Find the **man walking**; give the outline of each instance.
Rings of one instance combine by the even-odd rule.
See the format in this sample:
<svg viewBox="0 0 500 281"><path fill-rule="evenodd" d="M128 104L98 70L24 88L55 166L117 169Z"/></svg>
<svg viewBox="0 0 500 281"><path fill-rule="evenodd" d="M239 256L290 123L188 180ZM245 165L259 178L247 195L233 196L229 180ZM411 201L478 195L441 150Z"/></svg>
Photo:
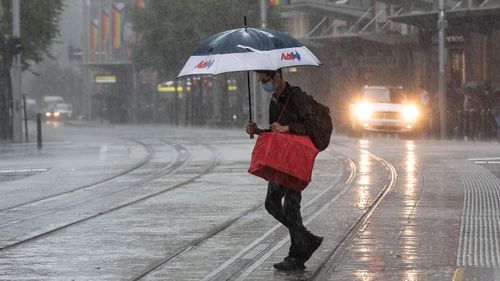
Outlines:
<svg viewBox="0 0 500 281"><path fill-rule="evenodd" d="M246 125L246 132L249 134L259 134L265 131L271 131L296 134L301 135L306 135L307 129L313 127L317 121L308 95L298 87L293 87L283 79L280 73L276 71L257 71L261 83L264 90L272 95L269 110L269 120L270 128L265 130L259 129L255 123L251 122ZM291 244L288 255L279 263L273 265L277 270L301 270L305 269L305 263L319 247L323 241L323 237L316 236L306 229L303 224L300 209L301 193L288 188L285 186L269 182L265 203L266 210L276 219L281 223L288 228L291 240Z"/></svg>

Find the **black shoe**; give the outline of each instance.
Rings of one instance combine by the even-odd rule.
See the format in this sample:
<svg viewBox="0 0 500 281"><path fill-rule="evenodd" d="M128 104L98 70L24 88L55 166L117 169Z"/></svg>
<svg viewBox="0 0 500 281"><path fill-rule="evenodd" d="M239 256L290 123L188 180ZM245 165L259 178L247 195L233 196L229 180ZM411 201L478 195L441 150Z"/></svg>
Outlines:
<svg viewBox="0 0 500 281"><path fill-rule="evenodd" d="M274 268L285 271L298 270L304 270L305 268L304 261L300 260L296 258L287 256L282 262L274 264Z"/></svg>
<svg viewBox="0 0 500 281"><path fill-rule="evenodd" d="M308 247L305 258L304 257L304 262L310 259L310 258L315 251L319 248L323 241L323 237L312 235L311 239L309 241Z"/></svg>

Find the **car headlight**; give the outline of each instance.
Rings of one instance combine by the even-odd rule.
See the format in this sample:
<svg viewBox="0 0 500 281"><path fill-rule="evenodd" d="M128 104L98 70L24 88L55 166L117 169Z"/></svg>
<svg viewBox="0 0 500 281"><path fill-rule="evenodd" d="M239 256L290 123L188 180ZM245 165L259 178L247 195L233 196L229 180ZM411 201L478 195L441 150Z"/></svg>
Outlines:
<svg viewBox="0 0 500 281"><path fill-rule="evenodd" d="M51 115L51 113L50 112L46 112L45 115L46 117L50 117Z"/></svg>
<svg viewBox="0 0 500 281"><path fill-rule="evenodd" d="M355 113L356 117L360 119L360 120L364 120L368 119L372 115L373 111L372 107L368 104L363 103L361 104L357 104L355 107Z"/></svg>
<svg viewBox="0 0 500 281"><path fill-rule="evenodd" d="M417 107L412 105L407 105L409 106L405 106L402 113L403 113L403 117L408 121L413 121L417 119L418 115L418 111Z"/></svg>
<svg viewBox="0 0 500 281"><path fill-rule="evenodd" d="M60 116L60 112L54 112L54 117L59 117Z"/></svg>

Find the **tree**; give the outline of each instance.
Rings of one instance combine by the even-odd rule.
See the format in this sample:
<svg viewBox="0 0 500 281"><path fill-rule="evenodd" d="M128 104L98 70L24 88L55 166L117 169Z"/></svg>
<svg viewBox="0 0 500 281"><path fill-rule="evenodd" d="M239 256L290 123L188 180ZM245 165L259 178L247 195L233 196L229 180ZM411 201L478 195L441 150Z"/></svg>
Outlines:
<svg viewBox="0 0 500 281"><path fill-rule="evenodd" d="M49 55L48 51L53 39L59 35L58 22L63 9L63 0L24 0L19 2L21 3L21 34L20 49L23 67L24 70L28 69L31 63L39 63L47 55ZM2 50L0 54L0 138L10 138L12 135L10 110L12 102L12 96L10 78L10 70L12 63L13 54L10 42L13 42L10 35L12 34L12 25L11 0L0 0L0 46Z"/></svg>
<svg viewBox="0 0 500 281"><path fill-rule="evenodd" d="M185 62L200 42L213 34L226 30L242 27L244 15L248 17L248 26L255 27L260 27L260 10L259 1L209 0L204 1L194 0L165 0L159 1L149 0L143 9L135 9L132 14L133 29L141 35L141 40L134 46L133 61L139 69L151 68L159 72L160 77L172 79L176 76ZM276 8L268 7L268 27L273 28L279 28L279 14Z"/></svg>

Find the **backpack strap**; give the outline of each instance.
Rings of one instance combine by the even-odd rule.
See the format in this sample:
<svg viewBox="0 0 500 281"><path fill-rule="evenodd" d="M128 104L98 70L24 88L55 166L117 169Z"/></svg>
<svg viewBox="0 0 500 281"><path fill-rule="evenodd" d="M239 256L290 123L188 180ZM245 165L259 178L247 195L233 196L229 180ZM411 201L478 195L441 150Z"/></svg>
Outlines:
<svg viewBox="0 0 500 281"><path fill-rule="evenodd" d="M282 116L287 106L291 96L291 93L287 98L287 99L279 115L277 122L279 123Z"/></svg>

